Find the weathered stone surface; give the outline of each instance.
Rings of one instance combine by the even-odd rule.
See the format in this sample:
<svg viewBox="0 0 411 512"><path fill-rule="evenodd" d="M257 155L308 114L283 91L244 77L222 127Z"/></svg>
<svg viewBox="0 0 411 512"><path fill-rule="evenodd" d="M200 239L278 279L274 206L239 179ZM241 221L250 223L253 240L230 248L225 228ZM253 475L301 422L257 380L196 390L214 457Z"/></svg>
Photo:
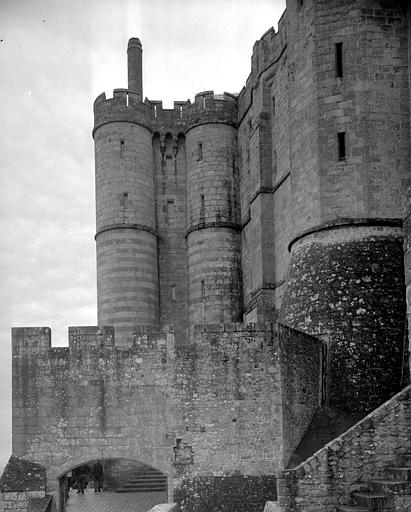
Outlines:
<svg viewBox="0 0 411 512"><path fill-rule="evenodd" d="M265 499L273 511L330 511L356 483L398 455L409 443L409 400L405 392L292 471L278 474L279 501L274 502L274 473L287 465L315 415L326 405L365 414L406 385L405 308L401 198L410 182L410 69L411 11L406 1L394 0L287 0L287 9L278 24L277 34L271 27L254 46L250 74L240 95L201 92L191 101L175 101L173 109L165 109L160 101L142 100L140 43L132 39L130 90L116 88L111 99L101 94L94 103L95 124L98 310L100 327L70 328L69 348L52 348L48 328L22 328L13 330L13 453L46 466L47 485L55 494L58 478L77 465L97 458L128 459L152 466L167 475L170 500L175 489L182 510L235 509L263 510ZM410 296L409 244L410 206L405 203L405 284ZM3 492L3 501L30 503L29 491ZM273 324L277 320L304 332ZM322 343L307 334L322 335ZM247 488L250 498L239 496Z"/></svg>
<svg viewBox="0 0 411 512"><path fill-rule="evenodd" d="M286 461L294 444L298 443L318 405L320 382L318 378L321 361L321 345L316 339L282 326L268 328L251 324L207 324L192 332L191 344L174 348L174 336L168 329L148 328L136 333L131 347L114 345L113 329L93 327L69 328L69 348L51 348L49 329L14 329L13 342L13 452L30 460L41 462L47 469L47 487L55 493L57 478L74 467L95 459L128 459L147 464L167 475L170 498L183 479L212 474L246 474L250 476L273 475ZM290 440L284 452L282 435L288 435ZM299 415L292 399L292 395L298 397ZM306 361L304 371L298 363L299 357Z"/></svg>
<svg viewBox="0 0 411 512"><path fill-rule="evenodd" d="M330 510L338 504L348 502L350 492L358 490L372 479L380 479L384 476L386 467L400 465L405 454L411 452L411 386L408 387L367 416L341 436L331 442L296 468L278 472L278 504L287 512L316 512L320 510Z"/></svg>
<svg viewBox="0 0 411 512"><path fill-rule="evenodd" d="M0 480L1 492L35 491L44 492L46 484L46 471L45 467L39 464L13 456L11 456L5 468Z"/></svg>
<svg viewBox="0 0 411 512"><path fill-rule="evenodd" d="M183 512L206 512L210 510L234 510L240 512L259 512L263 510L266 501L272 500L276 498L276 480L274 476L263 476L234 475L230 476L208 476L198 477L191 479L185 479L175 493L175 498L177 505L176 510Z"/></svg>
<svg viewBox="0 0 411 512"><path fill-rule="evenodd" d="M342 222L337 229L324 229L301 238L293 246L287 285L280 315L280 321L311 334L328 334L327 402L332 408L366 413L372 410L398 391L403 385L398 377L402 373L405 312L403 273L402 233L400 228L388 227L357 226L355 230Z"/></svg>

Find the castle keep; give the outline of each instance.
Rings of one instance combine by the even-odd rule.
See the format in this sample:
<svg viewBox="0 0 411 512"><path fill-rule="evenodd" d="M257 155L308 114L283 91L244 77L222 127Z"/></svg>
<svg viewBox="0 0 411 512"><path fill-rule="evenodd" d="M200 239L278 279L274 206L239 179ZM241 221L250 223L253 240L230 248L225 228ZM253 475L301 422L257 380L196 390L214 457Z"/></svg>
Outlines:
<svg viewBox="0 0 411 512"><path fill-rule="evenodd" d="M167 476L169 498L185 511L205 511L218 493L220 510L234 503L237 510L263 510L265 502L277 512L333 511L373 477L383 478L387 467L408 465L411 451L406 289L409 282L409 200L405 197L410 181L410 90L411 6L401 0L289 0L276 32L271 27L254 46L250 74L240 94L201 92L191 101L175 101L173 110L143 96L142 45L137 37L128 41L128 89L115 89L111 99L103 93L95 100L93 137L95 142L98 327L69 327L69 348L52 348L49 328L13 328L13 456L43 466L45 479L38 493L51 492L61 511L65 509L64 478L69 470L93 459L128 459L149 465ZM409 511L410 482L397 493L384 487L390 510ZM14 490L3 475L3 490ZM252 500L240 494L243 486Z"/></svg>

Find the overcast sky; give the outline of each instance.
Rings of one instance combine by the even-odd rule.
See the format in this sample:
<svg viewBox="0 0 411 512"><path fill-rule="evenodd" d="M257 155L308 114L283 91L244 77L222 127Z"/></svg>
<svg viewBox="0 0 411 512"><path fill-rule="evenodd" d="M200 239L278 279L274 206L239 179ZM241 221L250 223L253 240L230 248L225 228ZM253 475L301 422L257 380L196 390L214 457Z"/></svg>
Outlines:
<svg viewBox="0 0 411 512"><path fill-rule="evenodd" d="M143 45L143 94L153 100L162 100L165 108L171 108L174 100L185 100L204 90L240 92L250 71L250 59L253 45L271 25L277 30L277 23L285 7L284 0L0 0L0 189L3 195L0 204L1 241L0 262L0 470L11 454L11 372L10 327L15 326L51 326L53 345L67 345L67 327L73 325L96 325L95 231L93 142L91 137L93 100L104 90L109 97L113 88L127 87L126 47L129 37L139 37Z"/></svg>

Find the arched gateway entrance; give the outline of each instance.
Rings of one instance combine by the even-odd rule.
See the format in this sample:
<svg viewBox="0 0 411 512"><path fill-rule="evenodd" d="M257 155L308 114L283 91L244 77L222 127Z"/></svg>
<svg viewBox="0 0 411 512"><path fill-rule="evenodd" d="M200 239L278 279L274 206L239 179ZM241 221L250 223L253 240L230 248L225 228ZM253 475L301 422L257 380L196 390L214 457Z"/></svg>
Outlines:
<svg viewBox="0 0 411 512"><path fill-rule="evenodd" d="M59 476L59 512L85 512L96 507L100 512L121 510L123 512L133 511L144 512L159 503L167 503L167 476L160 471L144 463L135 460L122 458L107 458L105 459L94 459L82 462ZM98 478L98 461L101 465L103 477Z"/></svg>

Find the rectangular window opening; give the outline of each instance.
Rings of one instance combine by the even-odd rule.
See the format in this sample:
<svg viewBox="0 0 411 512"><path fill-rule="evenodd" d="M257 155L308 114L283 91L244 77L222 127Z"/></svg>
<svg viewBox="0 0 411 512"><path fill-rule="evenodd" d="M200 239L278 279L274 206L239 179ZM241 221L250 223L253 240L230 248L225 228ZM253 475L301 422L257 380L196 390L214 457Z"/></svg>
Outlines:
<svg viewBox="0 0 411 512"><path fill-rule="evenodd" d="M172 300L176 300L176 286L177 285L173 284L171 286L171 296Z"/></svg>
<svg viewBox="0 0 411 512"><path fill-rule="evenodd" d="M120 158L123 158L124 156L124 148L125 142L122 138L120 141Z"/></svg>
<svg viewBox="0 0 411 512"><path fill-rule="evenodd" d="M337 134L338 140L338 160L342 161L346 159L346 145L345 132L340 132Z"/></svg>
<svg viewBox="0 0 411 512"><path fill-rule="evenodd" d="M129 96L127 92L126 97L126 106L129 106Z"/></svg>
<svg viewBox="0 0 411 512"><path fill-rule="evenodd" d="M170 225L174 225L175 221L175 209L174 200L167 200L167 221Z"/></svg>
<svg viewBox="0 0 411 512"><path fill-rule="evenodd" d="M343 63L342 46L343 44L344 43L340 42L335 44L335 50L336 70L336 76L339 77L343 77Z"/></svg>
<svg viewBox="0 0 411 512"><path fill-rule="evenodd" d="M154 113L155 119L157 116L157 107L158 106L154 105Z"/></svg>
<svg viewBox="0 0 411 512"><path fill-rule="evenodd" d="M125 192L123 194L123 204L124 208L128 208L128 194L129 193Z"/></svg>
<svg viewBox="0 0 411 512"><path fill-rule="evenodd" d="M275 96L273 96L272 99L272 116L274 117L276 114L276 109Z"/></svg>
<svg viewBox="0 0 411 512"><path fill-rule="evenodd" d="M204 299L205 297L205 282L203 279L201 282L201 298Z"/></svg>
<svg viewBox="0 0 411 512"><path fill-rule="evenodd" d="M202 101L203 109L207 108L206 107L206 97L204 96L202 97Z"/></svg>
<svg viewBox="0 0 411 512"><path fill-rule="evenodd" d="M198 150L197 159L198 161L203 159L203 148L202 143L199 143L198 146Z"/></svg>
<svg viewBox="0 0 411 512"><path fill-rule="evenodd" d="M180 106L180 119L182 119L183 115L183 108L184 107Z"/></svg>

